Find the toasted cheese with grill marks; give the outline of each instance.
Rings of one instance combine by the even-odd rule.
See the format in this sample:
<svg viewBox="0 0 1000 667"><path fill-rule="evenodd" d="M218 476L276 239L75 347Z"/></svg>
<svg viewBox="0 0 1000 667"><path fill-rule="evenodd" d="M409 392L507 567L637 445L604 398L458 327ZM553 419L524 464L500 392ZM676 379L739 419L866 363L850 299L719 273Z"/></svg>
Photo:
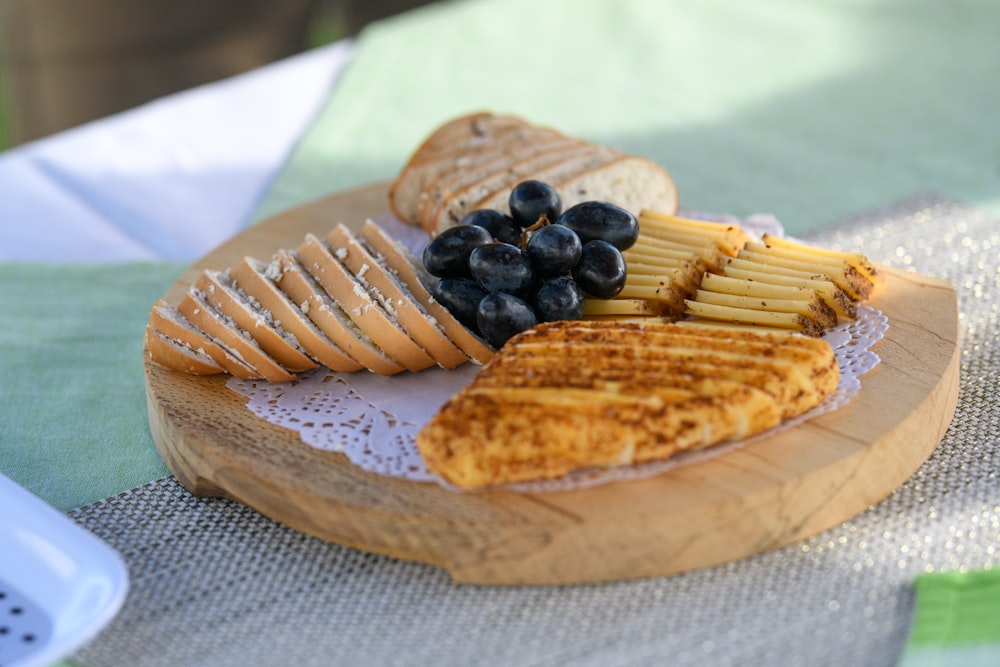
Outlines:
<svg viewBox="0 0 1000 667"><path fill-rule="evenodd" d="M429 468L455 486L474 488L559 477L579 469L614 466L666 459L678 453L753 436L818 405L839 385L839 370L834 352L824 340L784 332L739 331L670 323L585 321L546 323L514 337L465 389L448 401L418 434L417 446Z"/></svg>

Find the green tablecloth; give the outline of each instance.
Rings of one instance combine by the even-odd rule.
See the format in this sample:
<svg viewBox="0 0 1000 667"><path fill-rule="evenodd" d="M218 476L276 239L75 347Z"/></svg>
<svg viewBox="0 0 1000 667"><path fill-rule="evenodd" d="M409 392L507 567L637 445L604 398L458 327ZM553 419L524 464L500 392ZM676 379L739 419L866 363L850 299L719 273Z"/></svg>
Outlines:
<svg viewBox="0 0 1000 667"><path fill-rule="evenodd" d="M262 206L262 216L342 188L391 177L428 131L453 115L481 109L509 112L658 160L675 176L683 205L738 214L774 211L792 232L799 233L926 188L992 211L1000 210L1000 89L995 81L1000 65L1000 4L986 0L845 0L820 2L707 0L701 2L633 0L581 3L568 0L479 0L441 4L374 25L362 34L358 55Z"/></svg>

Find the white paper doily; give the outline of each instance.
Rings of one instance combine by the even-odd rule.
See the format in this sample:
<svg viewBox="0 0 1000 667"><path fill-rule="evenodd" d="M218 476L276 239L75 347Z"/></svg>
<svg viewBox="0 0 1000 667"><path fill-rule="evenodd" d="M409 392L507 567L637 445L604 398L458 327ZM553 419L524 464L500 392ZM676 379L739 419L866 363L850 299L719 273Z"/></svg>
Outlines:
<svg viewBox="0 0 1000 667"><path fill-rule="evenodd" d="M342 374L323 368L303 374L295 382L275 384L264 381L247 381L231 378L226 386L249 399L246 406L256 415L273 424L298 432L304 443L321 449L342 452L351 462L365 470L382 475L414 481L442 481L427 469L415 445L416 434L446 400L471 381L479 370L478 366L468 364L450 372L436 368L421 372L384 377L369 373ZM862 305L857 320L840 325L826 335L838 358L841 374L840 386L822 405L775 428L787 429L846 405L860 390L860 377L881 361L870 348L883 337L888 327L887 318L878 310ZM750 441L744 441L679 455L668 461L603 470L583 471L558 480L512 486L519 490L542 491L564 490L659 474L674 466L706 459Z"/></svg>

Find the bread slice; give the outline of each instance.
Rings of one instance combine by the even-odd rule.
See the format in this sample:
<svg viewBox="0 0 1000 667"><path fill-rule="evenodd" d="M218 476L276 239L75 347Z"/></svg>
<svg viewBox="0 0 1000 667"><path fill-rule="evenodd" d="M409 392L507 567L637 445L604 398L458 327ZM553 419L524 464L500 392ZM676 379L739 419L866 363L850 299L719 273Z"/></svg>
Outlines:
<svg viewBox="0 0 1000 667"><path fill-rule="evenodd" d="M477 112L455 118L441 126L425 139L414 152L410 162L419 165L435 159L444 154L451 154L454 149L459 148L464 151L488 145L500 134L506 131L535 127L522 118L507 114L497 114L490 112Z"/></svg>
<svg viewBox="0 0 1000 667"><path fill-rule="evenodd" d="M564 209L590 199L608 201L637 215L643 209L652 209L670 214L675 214L680 204L676 185L666 170L651 160L636 156L622 156L617 160L574 175L552 184L563 199Z"/></svg>
<svg viewBox="0 0 1000 667"><path fill-rule="evenodd" d="M230 352L207 334L188 321L179 310L160 299L153 306L147 326L155 333L189 350L197 357L207 356L214 363L233 376L246 380L261 379L260 373ZM172 354L154 356L154 348L149 348L153 360L168 368L186 372L189 362ZM158 353L166 351L153 341Z"/></svg>
<svg viewBox="0 0 1000 667"><path fill-rule="evenodd" d="M151 325L147 324L145 334L145 346L152 360L161 366L193 375L209 375L225 373L225 369L214 361L210 356L203 352L192 348L153 329Z"/></svg>
<svg viewBox="0 0 1000 667"><path fill-rule="evenodd" d="M433 234L458 224L464 216L472 210L490 208L508 213L510 192L519 182L532 179L548 182L560 173L577 171L590 164L600 164L618 153L611 149L592 144L584 144L561 150L548 152L523 161L509 168L494 174L446 198L430 218L420 218L421 227Z"/></svg>
<svg viewBox="0 0 1000 667"><path fill-rule="evenodd" d="M434 359L406 333L392 314L388 313L368 290L340 261L335 254L336 249L331 249L320 239L312 234L308 234L298 249L298 254L304 267L338 304L357 326L385 353L406 369L412 371L423 370L435 364Z"/></svg>
<svg viewBox="0 0 1000 667"><path fill-rule="evenodd" d="M275 255L275 260L280 268L275 282L321 331L343 351L374 373L387 376L396 374L406 369L390 357L372 341L364 331L360 329L341 307L302 265L295 251L279 250Z"/></svg>
<svg viewBox="0 0 1000 667"><path fill-rule="evenodd" d="M455 224L453 215L463 215L468 211L485 208L506 211L509 207L508 201L513 188L519 182L530 179L538 180L552 185L559 191L557 184L571 177L575 174L584 173L610 163L620 158L622 154L614 149L590 143L584 151L572 154L568 158L548 164L539 165L535 171L527 170L514 179L506 180L497 187L478 199L465 202L453 202L464 206L464 211L453 214L449 210L446 215L439 216L437 223L439 230ZM563 211L573 204L563 203ZM478 193L472 193L483 195L483 190Z"/></svg>
<svg viewBox="0 0 1000 667"><path fill-rule="evenodd" d="M469 159L469 155L479 150L488 150L495 144L504 142L516 133L533 127L518 117L480 113L454 119L435 131L416 149L400 174L389 187L389 205L394 214L401 220L416 224L416 202L425 185L438 175L447 171Z"/></svg>
<svg viewBox="0 0 1000 667"><path fill-rule="evenodd" d="M294 380L295 376L282 366L262 349L247 331L239 327L230 319L215 309L208 301L204 292L192 286L178 304L178 310L188 321L209 336L227 351L251 368L261 377L271 382L284 382Z"/></svg>
<svg viewBox="0 0 1000 667"><path fill-rule="evenodd" d="M557 477L582 468L613 466L668 458L678 452L754 435L818 404L835 388L840 375L835 356L825 341L789 334L738 332L671 324L596 322L545 323L514 337L468 386L447 402L417 435L417 446L429 468L451 483L468 488ZM792 389L782 386L789 378L798 383ZM695 359L699 349L707 354Z"/></svg>
<svg viewBox="0 0 1000 667"><path fill-rule="evenodd" d="M367 247L373 255L383 257L386 264L406 289L427 311L435 321L470 360L480 364L485 364L495 355L494 350L458 321L448 309L434 299L427 289L433 278L423 272L420 263L403 247L377 224L369 220L362 226L360 234Z"/></svg>
<svg viewBox="0 0 1000 667"><path fill-rule="evenodd" d="M422 347L442 368L451 369L468 361L466 355L448 338L435 321L382 261L372 254L347 227L340 223L326 236L326 240L336 257L368 291L389 315L418 346Z"/></svg>
<svg viewBox="0 0 1000 667"><path fill-rule="evenodd" d="M512 126L500 127L487 136L479 136L471 143L443 148L434 155L415 164L411 163L390 187L390 207L397 216L413 224L417 223L419 198L425 189L440 178L465 173L475 166L539 140L548 140L562 135L552 130L530 126Z"/></svg>
<svg viewBox="0 0 1000 667"><path fill-rule="evenodd" d="M463 165L440 175L425 185L420 194L417 215L418 220L431 219L444 203L454 195L488 179L527 162L548 161L556 159L559 153L567 153L588 145L581 141L552 132L548 135L534 136L528 141L512 144L498 144L496 148L488 153L468 156L462 161Z"/></svg>
<svg viewBox="0 0 1000 667"><path fill-rule="evenodd" d="M284 330L275 320L270 312L260 307L258 302L239 290L233 283L228 272L205 269L195 282L194 288L204 293L207 302L221 314L233 322L235 326L249 333L265 353L271 356L286 370L295 373L316 368L318 364L303 351L296 338Z"/></svg>
<svg viewBox="0 0 1000 667"><path fill-rule="evenodd" d="M259 304L261 308L269 312L275 321L295 338L305 352L319 363L335 371L351 373L363 369L364 365L349 356L324 334L287 295L273 282L281 277L281 263L275 260L268 264L251 257L245 257L230 273L236 286Z"/></svg>

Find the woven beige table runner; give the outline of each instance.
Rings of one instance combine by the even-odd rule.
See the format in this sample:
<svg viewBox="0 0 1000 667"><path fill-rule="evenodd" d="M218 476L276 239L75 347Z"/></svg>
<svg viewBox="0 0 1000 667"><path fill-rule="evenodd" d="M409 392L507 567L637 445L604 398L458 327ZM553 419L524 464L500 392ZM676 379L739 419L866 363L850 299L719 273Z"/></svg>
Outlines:
<svg viewBox="0 0 1000 667"><path fill-rule="evenodd" d="M542 588L475 587L455 584L436 568L363 553L299 534L231 501L194 498L169 477L77 510L72 517L118 549L128 563L132 587L122 612L101 634L73 657L80 665L525 665L893 665L899 659L912 618L914 577L924 571L995 566L1000 545L1000 347L1000 222L975 210L927 193L860 215L810 240L839 247L861 247L873 259L951 280L959 293L962 335L961 382L957 416L942 443L919 471L886 500L839 526L798 544L725 565L670 577L613 584Z"/></svg>

